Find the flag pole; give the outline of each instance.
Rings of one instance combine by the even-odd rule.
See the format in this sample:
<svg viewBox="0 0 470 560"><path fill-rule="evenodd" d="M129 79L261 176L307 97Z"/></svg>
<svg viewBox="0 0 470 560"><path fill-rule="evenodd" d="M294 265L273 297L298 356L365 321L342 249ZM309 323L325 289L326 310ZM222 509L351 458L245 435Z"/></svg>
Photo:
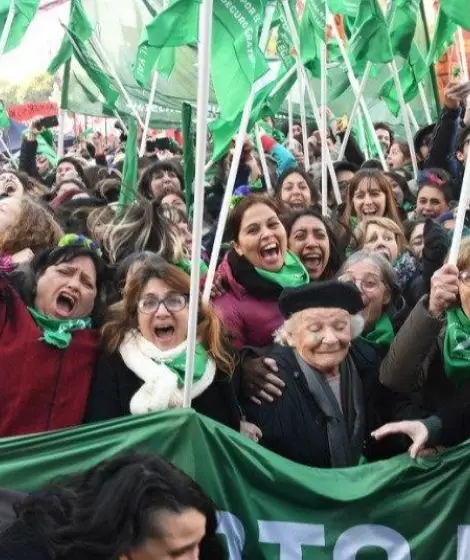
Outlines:
<svg viewBox="0 0 470 560"><path fill-rule="evenodd" d="M59 108L59 113L58 117L59 123L58 140L57 149L57 154L59 158L63 157L65 153L64 144L64 139L65 117L65 113L63 109Z"/></svg>
<svg viewBox="0 0 470 560"><path fill-rule="evenodd" d="M286 83L292 76L296 71L296 68L294 64L289 70L287 70L285 74L279 81L270 93L268 97L270 98L277 94L278 92Z"/></svg>
<svg viewBox="0 0 470 560"><path fill-rule="evenodd" d="M261 139L260 129L258 123L254 127L254 131L256 143L264 178L267 191L270 195L274 194L266 158Z"/></svg>
<svg viewBox="0 0 470 560"><path fill-rule="evenodd" d="M293 105L291 92L289 92L287 97L288 109L288 145L290 149L292 149L293 141ZM295 66L292 67L295 68Z"/></svg>
<svg viewBox="0 0 470 560"><path fill-rule="evenodd" d="M328 183L326 156L329 151L327 140L327 63L326 30L320 46L321 82L321 89L320 104L322 109L321 116L321 127L322 131L321 138L321 200L322 216L328 216ZM325 22L326 20L326 1L325 3Z"/></svg>
<svg viewBox="0 0 470 560"><path fill-rule="evenodd" d="M456 33L457 35L457 41L459 49L459 54L460 62L462 70L462 74L465 82L469 81L469 73L468 69L467 58L465 50L465 46L463 34L462 27L459 26Z"/></svg>
<svg viewBox="0 0 470 560"><path fill-rule="evenodd" d="M253 84L242 114L239 130L236 137L235 146L229 173L220 211L209 265L203 290L202 303L208 303L209 302L221 247L230 205L244 142L256 93L255 84ZM270 2L266 7L261 34L261 38L265 38L266 44L259 44L261 51L265 51L269 35L264 31L265 27L270 28L276 5Z"/></svg>
<svg viewBox="0 0 470 560"><path fill-rule="evenodd" d="M370 158L365 131L363 119L363 113L361 109L360 110L358 125L359 131L360 141L362 145L362 150L364 154L365 159L367 160Z"/></svg>
<svg viewBox="0 0 470 560"><path fill-rule="evenodd" d="M191 407L191 390L193 381L197 335L199 301L201 244L203 225L205 164L207 149L207 133L210 75L210 65L212 34L212 22L213 0L203 0L199 14L198 74L197 111L196 134L195 172L194 193L193 220L192 257L190 285L188 329L184 387L183 392L183 407Z"/></svg>
<svg viewBox="0 0 470 560"><path fill-rule="evenodd" d="M8 40L15 15L15 0L11 0L10 6L3 30L0 39L0 60L3 55L8 41Z"/></svg>
<svg viewBox="0 0 470 560"><path fill-rule="evenodd" d="M355 95L357 97L360 91L359 83L354 73L350 60L343 42L341 38L333 16L329 11L329 24L330 24L335 38L337 42L342 56L346 66L348 77ZM362 95L360 98L360 105L372 138L374 146L384 170L388 171L388 166L384 155L382 146L379 141L367 106ZM349 140L350 132L347 139Z"/></svg>
<svg viewBox="0 0 470 560"><path fill-rule="evenodd" d="M95 43L105 63L112 75L118 87L121 91L124 98L136 119L139 125L143 130L144 124L141 118L123 84L119 77L115 68L105 51L100 41L96 35L96 33L93 33L93 39L90 39L90 41Z"/></svg>
<svg viewBox="0 0 470 560"><path fill-rule="evenodd" d="M403 119L407 141L409 145L414 177L416 178L418 174L418 167L412 132L408 114L406 109L406 105L398 74L398 72L395 60L393 60L387 65L392 74L396 89Z"/></svg>
<svg viewBox="0 0 470 560"><path fill-rule="evenodd" d="M300 53L300 46L299 37L290 8L289 0L282 0L282 4L286 19L293 42L296 53ZM299 68L304 77L308 97L314 113L314 117L317 123L321 123L320 114L317 101L312 87L306 75L305 68L301 63ZM328 169L332 182L333 190L337 204L341 204L341 197L339 187L330 152L328 150L326 154L326 158ZM320 130L321 137L324 131ZM326 143L326 138L323 139Z"/></svg>
<svg viewBox="0 0 470 560"><path fill-rule="evenodd" d="M416 132L420 129L419 125L410 104L407 104L407 109L411 124L412 124Z"/></svg>
<svg viewBox="0 0 470 560"><path fill-rule="evenodd" d="M418 83L418 89L425 116L427 124L432 124L433 120L431 116L429 105L427 101L426 97L422 83Z"/></svg>
<svg viewBox="0 0 470 560"><path fill-rule="evenodd" d="M460 195L456 218L448 260L450 264L456 265L458 257L463 230L467 207L470 197L470 161L467 153L466 162Z"/></svg>
<svg viewBox="0 0 470 560"><path fill-rule="evenodd" d="M139 157L143 157L145 152L146 144L146 138L150 123L151 116L152 112L153 103L155 98L157 85L158 81L158 73L155 69L153 77L148 105L147 107L145 121L143 129L141 143L139 153Z"/></svg>
<svg viewBox="0 0 470 560"><path fill-rule="evenodd" d="M302 133L302 138L304 161L304 167L307 172L309 168L309 158L308 141L307 126L305 104L305 85L303 76L302 72L298 67L297 72L298 83L297 81L299 95L300 105L300 110ZM301 64L299 59L296 60L299 67Z"/></svg>
<svg viewBox="0 0 470 560"><path fill-rule="evenodd" d="M7 154L10 160L10 161L15 168L18 169L18 165L14 158L3 137L3 131L0 131L0 143L3 148Z"/></svg>

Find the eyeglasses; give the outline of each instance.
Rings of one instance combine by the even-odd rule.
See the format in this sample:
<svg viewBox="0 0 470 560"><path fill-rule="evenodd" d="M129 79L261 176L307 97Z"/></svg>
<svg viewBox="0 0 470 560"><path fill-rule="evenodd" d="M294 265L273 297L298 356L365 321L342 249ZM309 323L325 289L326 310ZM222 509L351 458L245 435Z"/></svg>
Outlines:
<svg viewBox="0 0 470 560"><path fill-rule="evenodd" d="M159 308L162 303L164 305L168 312L176 312L180 311L186 307L188 300L188 295L184 294L174 293L175 294L170 294L161 299L153 295L148 295L138 301L138 309L141 313L148 314L155 313Z"/></svg>
<svg viewBox="0 0 470 560"><path fill-rule="evenodd" d="M354 283L361 291L366 292L370 292L375 290L380 285L381 281L379 277L373 274L367 274L362 278L356 278L350 274L344 274L338 278L339 281L347 283Z"/></svg>
<svg viewBox="0 0 470 560"><path fill-rule="evenodd" d="M459 278L463 284L467 285L465 286L470 286L470 270L467 269L459 273Z"/></svg>

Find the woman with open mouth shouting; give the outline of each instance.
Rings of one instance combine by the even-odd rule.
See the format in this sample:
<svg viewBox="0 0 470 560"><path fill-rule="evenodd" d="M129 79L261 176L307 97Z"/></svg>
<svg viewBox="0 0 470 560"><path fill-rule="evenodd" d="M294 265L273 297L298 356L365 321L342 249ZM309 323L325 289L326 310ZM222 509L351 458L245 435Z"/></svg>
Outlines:
<svg viewBox="0 0 470 560"><path fill-rule="evenodd" d="M98 352L98 331L94 330L100 320L105 266L95 245L91 240L78 235L68 235L61 239L58 247L39 252L26 268L0 277L1 366L0 389L2 396L2 411L0 415L0 436L11 436L59 429L80 424L83 417L94 365Z"/></svg>
<svg viewBox="0 0 470 560"><path fill-rule="evenodd" d="M179 268L164 261L153 258L141 261L129 270L120 301L109 308L103 331L103 352L97 362L85 416L85 422L94 422L129 415L135 415L182 407L187 348L190 277ZM201 304L199 312L198 341L196 348L194 377L191 391L192 406L195 410L239 431L241 417L232 383L232 375L235 369L235 358L224 339L220 322L211 306Z"/></svg>
<svg viewBox="0 0 470 560"><path fill-rule="evenodd" d="M214 300L215 307L232 337L232 344L239 349L245 346L263 347L271 344L273 334L283 321L278 305L278 299L284 287L295 287L307 284L310 280L308 272L297 255L288 251L286 230L279 217L279 211L275 202L264 196L258 195L244 198L233 209L228 218L226 230L228 239L232 242L232 246L218 270L218 276L225 291Z"/></svg>

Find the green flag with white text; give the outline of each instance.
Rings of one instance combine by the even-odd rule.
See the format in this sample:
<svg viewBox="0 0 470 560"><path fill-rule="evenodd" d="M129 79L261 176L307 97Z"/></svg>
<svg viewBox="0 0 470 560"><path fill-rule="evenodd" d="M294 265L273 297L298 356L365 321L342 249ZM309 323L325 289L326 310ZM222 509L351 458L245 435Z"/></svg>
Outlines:
<svg viewBox="0 0 470 560"><path fill-rule="evenodd" d="M11 27L8 34L8 38L5 45L4 53L9 52L19 46L28 28L36 14L41 0L14 0L14 15ZM6 24L11 4L11 0L0 0L0 37L6 30Z"/></svg>

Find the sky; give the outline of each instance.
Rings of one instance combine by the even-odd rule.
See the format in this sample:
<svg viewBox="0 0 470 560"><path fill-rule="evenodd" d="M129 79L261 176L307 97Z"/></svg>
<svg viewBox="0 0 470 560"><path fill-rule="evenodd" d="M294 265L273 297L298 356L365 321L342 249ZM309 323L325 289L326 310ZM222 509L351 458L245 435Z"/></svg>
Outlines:
<svg viewBox="0 0 470 560"><path fill-rule="evenodd" d="M14 83L21 83L36 74L46 71L49 63L59 48L63 33L60 22L67 24L70 10L68 1L67 3L43 11L39 11L28 29L23 41L18 48L9 53L3 55L0 61L0 77Z"/></svg>

